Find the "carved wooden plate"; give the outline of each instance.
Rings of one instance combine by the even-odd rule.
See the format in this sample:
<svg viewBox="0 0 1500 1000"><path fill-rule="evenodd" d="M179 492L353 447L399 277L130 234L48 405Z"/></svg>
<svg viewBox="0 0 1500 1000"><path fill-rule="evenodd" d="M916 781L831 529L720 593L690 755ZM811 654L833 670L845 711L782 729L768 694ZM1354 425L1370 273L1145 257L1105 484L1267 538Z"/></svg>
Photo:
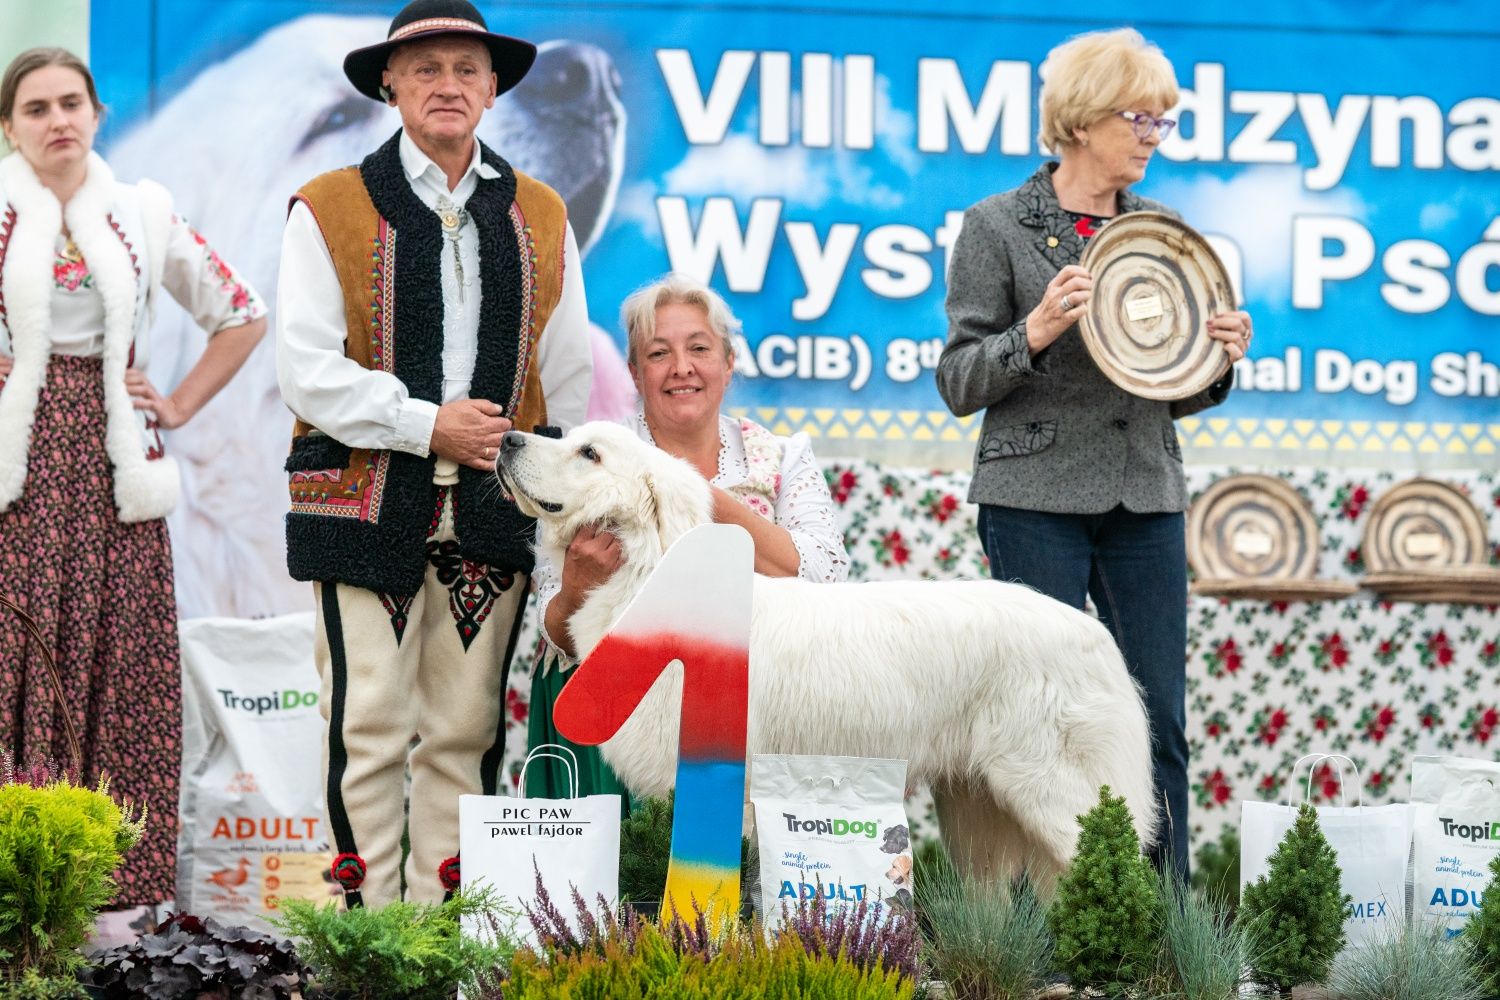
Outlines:
<svg viewBox="0 0 1500 1000"><path fill-rule="evenodd" d="M1361 553L1370 573L1389 571L1425 571L1440 568L1486 566L1488 559L1487 529L1483 515L1461 490L1447 482L1420 477L1401 482L1384 493L1372 508L1362 536Z"/></svg>
<svg viewBox="0 0 1500 1000"><path fill-rule="evenodd" d="M1192 228L1169 216L1154 211L1123 214L1104 226L1088 243L1079 263L1093 276L1093 294L1080 324L1083 341L1096 364L1113 383L1138 396L1161 401L1189 398L1209 387L1227 371L1231 360L1221 344L1207 335L1206 323L1212 315L1236 308L1228 271L1206 240Z"/></svg>
<svg viewBox="0 0 1500 1000"><path fill-rule="evenodd" d="M1311 580L1315 576L1319 546L1317 521L1307 500L1284 481L1267 475L1247 474L1224 477L1215 482L1190 506L1187 522L1187 554L1196 576L1203 581L1288 580Z"/></svg>

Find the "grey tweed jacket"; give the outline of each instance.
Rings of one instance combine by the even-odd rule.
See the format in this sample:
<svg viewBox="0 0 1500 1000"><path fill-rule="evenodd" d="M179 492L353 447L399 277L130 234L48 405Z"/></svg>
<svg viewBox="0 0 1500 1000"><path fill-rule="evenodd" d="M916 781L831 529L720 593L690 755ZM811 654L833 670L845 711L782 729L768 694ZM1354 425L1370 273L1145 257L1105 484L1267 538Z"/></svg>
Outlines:
<svg viewBox="0 0 1500 1000"><path fill-rule="evenodd" d="M1075 325L1034 357L1027 346L1025 320L1060 269L1079 260L1085 244L1074 228L1074 218L1060 207L1050 176L1057 164L1046 164L1018 189L986 198L966 211L950 264L946 304L950 334L936 371L937 387L948 406L958 417L985 410L969 498L972 502L1059 513L1100 514L1121 505L1134 512L1176 512L1188 506L1181 455L1173 420L1221 403L1230 392L1232 374L1195 397L1171 403L1137 397L1112 384L1093 362ZM1126 191L1119 195L1120 212L1151 210L1175 215L1168 207Z"/></svg>

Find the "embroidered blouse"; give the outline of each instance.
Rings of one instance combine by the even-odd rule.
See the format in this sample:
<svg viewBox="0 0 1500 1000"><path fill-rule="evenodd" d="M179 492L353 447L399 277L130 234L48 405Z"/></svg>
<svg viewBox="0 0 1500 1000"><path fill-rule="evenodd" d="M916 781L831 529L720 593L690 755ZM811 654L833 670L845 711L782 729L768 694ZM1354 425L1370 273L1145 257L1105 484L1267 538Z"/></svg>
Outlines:
<svg viewBox="0 0 1500 1000"><path fill-rule="evenodd" d="M186 221L174 213L163 252L162 285L202 328L211 334L264 317L268 311L258 294L226 263ZM51 293L51 354L92 357L102 356L104 345L105 311L87 262L61 233L54 244L53 281Z"/></svg>
<svg viewBox="0 0 1500 1000"><path fill-rule="evenodd" d="M835 516L834 504L824 476L814 456L806 433L783 438L748 420L719 415L720 446L718 469L710 483L732 494L755 511L788 531L799 554L798 578L814 582L841 582L848 578L849 559ZM561 589L561 567L551 564L539 551L533 574L543 635L551 649L556 649L545 629L545 609ZM642 440L654 442L642 412L625 422Z"/></svg>

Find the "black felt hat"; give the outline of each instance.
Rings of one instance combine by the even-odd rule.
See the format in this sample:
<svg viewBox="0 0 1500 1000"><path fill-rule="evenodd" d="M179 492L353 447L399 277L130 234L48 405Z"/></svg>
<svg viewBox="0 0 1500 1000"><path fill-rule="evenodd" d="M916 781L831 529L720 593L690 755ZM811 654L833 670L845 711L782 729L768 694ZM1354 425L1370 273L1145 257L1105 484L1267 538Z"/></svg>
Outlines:
<svg viewBox="0 0 1500 1000"><path fill-rule="evenodd" d="M497 93L504 93L521 81L536 58L537 46L524 40L491 32L479 11L466 0L412 0L393 19L385 42L351 51L344 59L344 72L359 92L377 101L386 101L381 92L382 73L393 50L401 44L442 35L469 37L483 42L490 51L493 69L497 76Z"/></svg>

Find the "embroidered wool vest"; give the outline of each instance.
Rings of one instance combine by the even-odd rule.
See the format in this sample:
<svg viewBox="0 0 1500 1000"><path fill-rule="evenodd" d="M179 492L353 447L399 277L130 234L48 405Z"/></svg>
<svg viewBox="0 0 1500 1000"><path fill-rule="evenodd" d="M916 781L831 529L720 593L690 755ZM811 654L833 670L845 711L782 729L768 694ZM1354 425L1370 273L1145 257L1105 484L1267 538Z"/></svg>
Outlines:
<svg viewBox="0 0 1500 1000"><path fill-rule="evenodd" d="M443 303L440 270L444 242L439 217L414 194L400 164L398 134L360 164L318 176L294 196L310 209L332 257L344 300L347 357L365 368L394 374L414 398L442 404ZM298 420L287 464L292 509L287 519L288 569L295 580L339 582L404 597L420 589L425 569L425 543L436 502L435 455L421 457L400 451L351 448ZM517 429L530 430L547 422L546 406L534 365L539 339L561 296L566 210L561 198L547 186L512 169L503 159L481 144L481 156L501 176L480 180L466 207L478 230L481 298L477 353L470 396L495 401ZM452 493L456 539L463 558L512 572L531 570L533 523L505 499L491 474L462 466Z"/></svg>

